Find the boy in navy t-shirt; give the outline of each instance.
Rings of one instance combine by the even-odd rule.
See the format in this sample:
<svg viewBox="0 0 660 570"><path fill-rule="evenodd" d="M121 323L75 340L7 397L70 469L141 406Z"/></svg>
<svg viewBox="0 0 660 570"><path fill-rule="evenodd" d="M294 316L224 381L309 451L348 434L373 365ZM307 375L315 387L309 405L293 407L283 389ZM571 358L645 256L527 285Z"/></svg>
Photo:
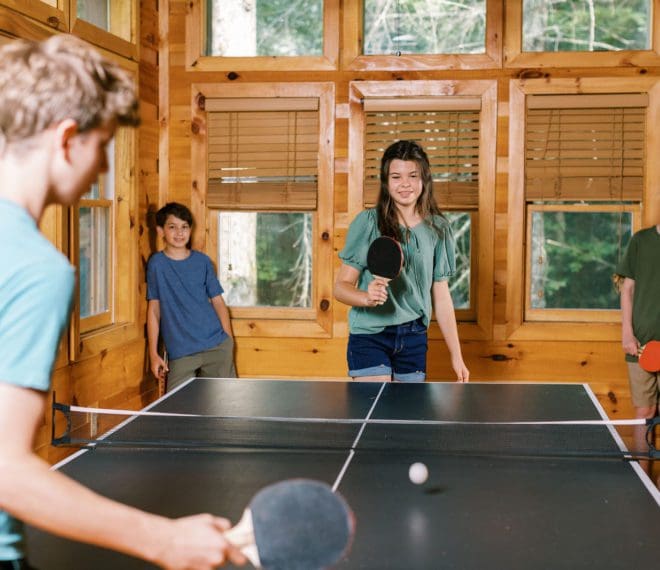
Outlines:
<svg viewBox="0 0 660 570"><path fill-rule="evenodd" d="M233 358L234 347L229 312L222 297L223 289L218 280L212 263L208 256L189 247L193 219L190 210L182 204L170 202L156 213L157 232L166 244L163 250L151 256L147 269L147 286L148 310L147 325L151 370L162 385L167 377L167 390L171 390L188 378L198 375L212 377L235 378L236 374ZM159 334L162 338L168 355L168 362L159 354L158 347Z"/></svg>

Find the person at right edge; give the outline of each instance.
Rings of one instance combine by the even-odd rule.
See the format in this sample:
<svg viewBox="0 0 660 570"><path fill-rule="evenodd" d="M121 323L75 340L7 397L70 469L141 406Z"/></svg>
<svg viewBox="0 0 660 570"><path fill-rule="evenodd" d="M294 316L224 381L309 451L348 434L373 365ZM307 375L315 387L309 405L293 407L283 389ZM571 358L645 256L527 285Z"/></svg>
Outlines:
<svg viewBox="0 0 660 570"><path fill-rule="evenodd" d="M637 231L632 237L625 254L617 268L615 278L620 294L622 322L622 345L627 363L631 396L637 419L651 419L657 415L660 398L659 373L646 371L638 364L638 358L643 346L651 340L660 340L660 224ZM636 449L646 449L646 426L635 426L634 442ZM652 469L649 461L639 461L642 467L651 477ZM660 473L655 483L660 487Z"/></svg>

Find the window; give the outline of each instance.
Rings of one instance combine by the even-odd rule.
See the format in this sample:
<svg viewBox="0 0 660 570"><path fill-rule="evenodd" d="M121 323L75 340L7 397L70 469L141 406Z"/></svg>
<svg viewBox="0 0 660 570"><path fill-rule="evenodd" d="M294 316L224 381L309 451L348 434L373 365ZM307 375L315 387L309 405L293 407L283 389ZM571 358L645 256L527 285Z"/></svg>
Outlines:
<svg viewBox="0 0 660 570"><path fill-rule="evenodd" d="M200 126L199 135L193 138L193 168L204 204L192 202L196 221L205 220L208 227L205 250L217 263L218 273L237 333L279 336L328 336L331 325L332 250L329 231L332 214L331 175L328 169L332 162L332 121L333 87L328 84L262 84L236 87L234 95L226 86L197 86L199 107L193 123ZM280 93L272 97L263 97L264 93ZM263 323L257 330L254 322Z"/></svg>
<svg viewBox="0 0 660 570"><path fill-rule="evenodd" d="M81 325L82 332L112 323L112 301L110 294L113 275L111 254L113 250L112 236L113 218L113 196L114 184L111 176L114 169L111 163L108 175L101 177L98 183L93 184L91 191L80 200L78 210L78 235L79 301ZM114 156L111 151L108 156Z"/></svg>
<svg viewBox="0 0 660 570"><path fill-rule="evenodd" d="M364 207L372 207L376 204L380 186L380 160L385 149L396 140L411 139L421 144L429 157L434 183L434 194L442 211L447 211L452 228L457 235L457 275L449 282L455 308L460 309L462 318L475 317L474 296L470 288L473 281L470 276L475 269L471 253L471 215L478 210L479 194L479 152L480 136L479 132L481 99L464 97L454 99L447 97L439 100L417 99L396 100L380 99L369 99L365 101L365 156ZM384 111L389 108L401 111Z"/></svg>
<svg viewBox="0 0 660 570"><path fill-rule="evenodd" d="M541 83L533 80L525 83L512 82L511 105L511 173L522 172L510 177L508 274L513 296L506 301L510 333L531 338L542 338L544 331L556 338L559 323L572 323L561 332L568 338L581 329L580 324L599 323L610 326L588 329L595 338L615 338L620 332L619 298L611 279L632 234L642 227L645 200L650 194L649 169L645 159L649 152L646 133L653 90L648 83L626 80L608 86L614 93L603 92L603 79L594 78L581 85L581 94L566 92L570 80L557 80L549 84L563 94L554 94L537 90ZM516 300L524 308L519 312L515 310ZM525 259L523 264L515 258L519 255Z"/></svg>
<svg viewBox="0 0 660 570"><path fill-rule="evenodd" d="M464 0L460 2L448 2L441 0L364 0L364 8L363 51L364 55L439 54L474 54L485 53L486 25L486 0Z"/></svg>
<svg viewBox="0 0 660 570"><path fill-rule="evenodd" d="M608 66L617 67L657 65L660 60L660 13L653 9L653 0L592 0L581 2L534 0L524 0L520 2L506 2L506 65L514 67L561 67Z"/></svg>
<svg viewBox="0 0 660 570"><path fill-rule="evenodd" d="M245 212L225 211L218 214L218 244L219 278L225 290L225 299L228 305L234 307L294 307L311 309L313 288L312 215L307 212Z"/></svg>
<svg viewBox="0 0 660 570"><path fill-rule="evenodd" d="M249 70L336 69L338 56L340 0L255 0L251 2L240 0L197 0L190 3L186 11L186 67L193 70L234 71Z"/></svg>
<svg viewBox="0 0 660 570"><path fill-rule="evenodd" d="M10 28L16 25L16 31L10 30L18 37L25 37L33 35L40 39L53 30L61 32L72 33L93 44L130 59L137 60L137 29L139 2L135 0L2 0L2 4L42 23L48 27L36 26L28 20L14 21L10 12L4 25Z"/></svg>
<svg viewBox="0 0 660 570"><path fill-rule="evenodd" d="M137 40L138 2L134 0L71 0L71 28L73 33L94 44L107 49L125 57L137 60Z"/></svg>
<svg viewBox="0 0 660 570"><path fill-rule="evenodd" d="M362 208L375 206L380 186L380 162L384 150L396 140L409 139L417 141L425 148L431 164L436 200L451 224L457 244L457 274L448 282L462 331L467 337L481 338L490 336L492 297L485 286L479 291L476 284L489 282L492 269L493 193L486 190L494 184L494 156L485 141L495 134L495 84L487 81L449 83L440 81L416 82L395 81L391 82L351 82L349 140L360 144L361 148L350 147L349 151L352 158L349 170L349 222Z"/></svg>
<svg viewBox="0 0 660 570"><path fill-rule="evenodd" d="M30 0L29 2L25 0L2 0L1 4L19 12L42 23L47 25L50 29L54 29L61 32L65 32L69 31L69 0ZM19 22L16 30L10 30L13 23L10 12L6 20L3 23L3 27L15 34L18 37L33 37L40 38L44 36L44 29L32 25L25 21Z"/></svg>
<svg viewBox="0 0 660 570"><path fill-rule="evenodd" d="M213 56L236 57L269 56L304 56L308 55L321 56L323 51L323 0L258 0L250 3L243 0L206 0L207 9L206 18L208 31L205 55Z"/></svg>
<svg viewBox="0 0 660 570"><path fill-rule="evenodd" d="M137 129L119 128L112 144L108 146L108 172L99 179L82 198L76 207L69 209L69 254L72 262L78 269L78 289L71 326L71 359L76 360L137 336L143 332L136 327L138 299L137 269L138 255L137 195L136 180L133 166L136 161Z"/></svg>
<svg viewBox="0 0 660 570"><path fill-rule="evenodd" d="M254 99L248 102L229 98L220 100L209 100L206 105L209 134L208 153L208 181L207 204L221 212L218 219L219 273L227 293L226 300L230 306L250 306L311 307L312 275L311 235L312 223L310 211L316 210L319 133L318 99ZM266 212L248 211L266 208L288 212Z"/></svg>
<svg viewBox="0 0 660 570"><path fill-rule="evenodd" d="M527 285L526 320L619 320L618 313L611 312L619 309L619 297L613 285L612 277L634 231L639 228L639 206L627 204L608 205L588 204L543 205L531 204L528 208L527 227L529 243L526 273Z"/></svg>
<svg viewBox="0 0 660 570"><path fill-rule="evenodd" d="M649 50L650 46L652 21L650 0L620 0L616 2L609 0L592 0L588 2L549 2L545 0L523 0L523 50L531 52L588 51Z"/></svg>
<svg viewBox="0 0 660 570"><path fill-rule="evenodd" d="M343 4L343 64L347 69L358 70L466 69L500 67L502 59L502 29L504 3L499 0L462 0L454 3L441 0L358 0Z"/></svg>

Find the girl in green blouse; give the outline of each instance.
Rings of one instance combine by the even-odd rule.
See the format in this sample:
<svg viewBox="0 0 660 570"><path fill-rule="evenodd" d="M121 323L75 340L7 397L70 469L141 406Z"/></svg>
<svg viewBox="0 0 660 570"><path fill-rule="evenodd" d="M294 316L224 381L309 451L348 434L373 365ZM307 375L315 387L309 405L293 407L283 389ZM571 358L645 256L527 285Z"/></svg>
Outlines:
<svg viewBox="0 0 660 570"><path fill-rule="evenodd" d="M433 185L428 156L416 141L397 141L385 150L381 163L381 187L377 206L359 213L349 227L345 246L339 255L342 263L335 282L334 295L336 299L352 307L349 313L349 338L347 352L349 375L361 381L381 381L424 382L426 375L427 332L433 304L436 317L450 354L453 369L459 382L467 382L470 374L462 358L453 305L448 287L448 280L455 272L455 242L448 222L440 212L433 195ZM367 251L372 241L381 235L391 237L400 242L404 253L404 266L399 276L390 282L372 275L367 268Z"/></svg>

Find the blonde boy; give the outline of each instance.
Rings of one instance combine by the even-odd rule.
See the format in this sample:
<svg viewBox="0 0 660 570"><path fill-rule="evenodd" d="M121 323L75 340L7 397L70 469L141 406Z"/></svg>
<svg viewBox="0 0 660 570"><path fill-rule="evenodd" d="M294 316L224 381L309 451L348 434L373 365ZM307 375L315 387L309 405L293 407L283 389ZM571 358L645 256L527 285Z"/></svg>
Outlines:
<svg viewBox="0 0 660 570"><path fill-rule="evenodd" d="M72 36L59 35L42 42L16 41L0 49L0 260L0 478L0 570L29 569L20 520L55 534L113 549L147 560L165 569L212 569L229 559L244 564L244 557L224 540L223 532L228 526L228 521L206 514L175 520L157 516L105 499L53 470L33 452L33 441L44 414L52 368L61 335L68 321L74 282L74 268L39 232L37 225L47 204L73 205L107 167L106 149L118 125L138 125L137 101L132 82L121 69Z"/></svg>

